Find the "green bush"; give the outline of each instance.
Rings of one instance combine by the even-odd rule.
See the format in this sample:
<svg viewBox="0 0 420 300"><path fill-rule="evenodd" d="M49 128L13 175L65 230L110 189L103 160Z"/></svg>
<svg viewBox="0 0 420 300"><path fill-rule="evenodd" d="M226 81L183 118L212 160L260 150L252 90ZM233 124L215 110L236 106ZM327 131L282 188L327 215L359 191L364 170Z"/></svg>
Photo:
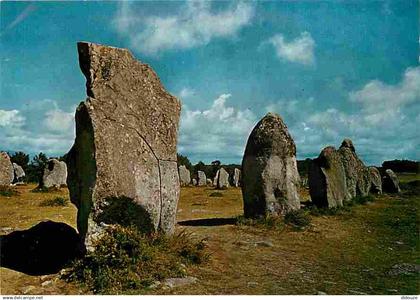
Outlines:
<svg viewBox="0 0 420 300"><path fill-rule="evenodd" d="M199 264L207 261L209 257L207 253L204 240L197 242L193 242L188 234L184 232L172 237L168 237L160 234L145 235L134 227L123 227L119 225L114 225L107 228L104 234L94 245L95 251L87 253L85 257L73 262L69 272L63 277L69 281L79 282L93 292L103 294L115 294L128 293L145 289L155 281L171 277L182 277L186 275L186 266L193 264Z"/></svg>
<svg viewBox="0 0 420 300"><path fill-rule="evenodd" d="M246 218L243 216L239 216L238 218L237 216L236 224L239 226L253 226L266 229L271 229L282 230L284 227L284 223L282 219L283 218L277 217L269 216L257 218L253 219L254 218Z"/></svg>
<svg viewBox="0 0 420 300"><path fill-rule="evenodd" d="M43 201L38 205L43 207L48 206L67 206L69 202L69 200L65 198L61 197L56 197L52 199L48 199Z"/></svg>
<svg viewBox="0 0 420 300"><path fill-rule="evenodd" d="M0 185L0 194L1 196L10 197L18 195L19 193L15 188L5 185Z"/></svg>
<svg viewBox="0 0 420 300"><path fill-rule="evenodd" d="M303 228L309 225L310 225L311 221L309 214L309 212L305 210L294 210L296 211L291 211L286 214L284 218L285 225L286 224L290 224L294 226L296 228Z"/></svg>

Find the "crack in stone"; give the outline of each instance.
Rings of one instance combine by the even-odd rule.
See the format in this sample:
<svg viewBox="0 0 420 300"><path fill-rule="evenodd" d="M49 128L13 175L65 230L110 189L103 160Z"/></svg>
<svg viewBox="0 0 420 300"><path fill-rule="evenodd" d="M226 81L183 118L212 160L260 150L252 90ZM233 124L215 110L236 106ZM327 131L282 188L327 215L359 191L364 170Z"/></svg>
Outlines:
<svg viewBox="0 0 420 300"><path fill-rule="evenodd" d="M145 137L135 128L130 126L125 125L118 121L110 117L106 116L102 119L105 120L112 121L121 125L123 125L130 129L134 130L143 141L148 147L155 158L157 162L158 167L159 183L159 188L160 194L159 198L160 202L160 211L158 227L158 230L162 222L163 201L162 192L162 177L160 165L160 161L164 161L177 162L173 160L168 160L160 159L158 158L150 144L146 141Z"/></svg>

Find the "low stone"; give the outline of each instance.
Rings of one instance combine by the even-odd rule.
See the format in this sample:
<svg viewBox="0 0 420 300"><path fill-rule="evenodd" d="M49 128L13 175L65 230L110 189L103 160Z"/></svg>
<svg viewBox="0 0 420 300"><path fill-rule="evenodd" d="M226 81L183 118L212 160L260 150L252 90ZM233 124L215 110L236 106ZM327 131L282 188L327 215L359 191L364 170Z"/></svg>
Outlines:
<svg viewBox="0 0 420 300"><path fill-rule="evenodd" d="M192 180L192 183L195 187L197 185L197 181L194 177Z"/></svg>
<svg viewBox="0 0 420 300"><path fill-rule="evenodd" d="M397 264L393 265L391 269L388 273L391 276L405 275L420 274L420 264L400 263L401 264Z"/></svg>
<svg viewBox="0 0 420 300"><path fill-rule="evenodd" d="M268 241L259 241L255 243L256 246L269 247L273 247L273 243L272 243Z"/></svg>
<svg viewBox="0 0 420 300"><path fill-rule="evenodd" d="M189 277L171 278L165 279L163 283L166 287L172 288L179 287L191 284L196 283L198 279L196 277L188 276Z"/></svg>
<svg viewBox="0 0 420 300"><path fill-rule="evenodd" d="M27 286L21 289L22 293L26 295L29 294L35 290L36 290L36 287L31 285L29 286Z"/></svg>
<svg viewBox="0 0 420 300"><path fill-rule="evenodd" d="M211 179L209 178L207 178L207 186L211 186L213 183Z"/></svg>
<svg viewBox="0 0 420 300"><path fill-rule="evenodd" d="M382 189L384 192L391 193L397 193L401 192L399 185L399 181L397 176L391 169L387 169L383 177L382 184Z"/></svg>
<svg viewBox="0 0 420 300"><path fill-rule="evenodd" d="M52 281L50 280L48 280L41 283L42 288L43 287L45 287L52 284Z"/></svg>
<svg viewBox="0 0 420 300"><path fill-rule="evenodd" d="M49 160L48 160L44 169L44 171L41 184L40 185L48 188L52 187L56 187L58 188L64 185L66 185L67 175L67 167L65 162L57 160L58 159L51 159Z"/></svg>

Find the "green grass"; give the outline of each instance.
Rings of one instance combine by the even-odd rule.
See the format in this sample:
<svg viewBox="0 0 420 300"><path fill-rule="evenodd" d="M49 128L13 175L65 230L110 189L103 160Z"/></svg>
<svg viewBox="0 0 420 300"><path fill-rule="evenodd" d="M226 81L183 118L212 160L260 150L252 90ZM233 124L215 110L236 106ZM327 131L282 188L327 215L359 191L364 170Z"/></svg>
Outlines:
<svg viewBox="0 0 420 300"><path fill-rule="evenodd" d="M50 206L68 206L69 201L67 198L61 197L56 197L52 199L47 199L41 202L41 203L38 205L43 207Z"/></svg>
<svg viewBox="0 0 420 300"><path fill-rule="evenodd" d="M8 186L4 185L0 185L0 195L3 196L8 197L17 196L19 194L17 190L15 188Z"/></svg>
<svg viewBox="0 0 420 300"><path fill-rule="evenodd" d="M209 194L209 197L223 197L223 193L219 192L213 192Z"/></svg>
<svg viewBox="0 0 420 300"><path fill-rule="evenodd" d="M254 219L252 218L246 218L243 216L238 216L236 220L236 225L241 226L251 226L263 229L276 230L283 230L284 228L284 219L281 217L267 216Z"/></svg>
<svg viewBox="0 0 420 300"><path fill-rule="evenodd" d="M36 193L47 193L56 192L60 190L59 188L55 187L48 187L50 188L43 186L40 186L36 187L37 188L31 190L31 192Z"/></svg>
<svg viewBox="0 0 420 300"><path fill-rule="evenodd" d="M205 241L193 242L190 235L184 232L172 237L167 237L159 234L153 235L144 235L134 227L124 227L116 225L107 228L105 234L97 241L94 252L89 253L82 259L75 261L65 278L69 281L77 282L94 293L103 294L141 294L153 283L169 277L183 277L187 275L187 266L194 264L200 264L206 262L210 256L206 250Z"/></svg>

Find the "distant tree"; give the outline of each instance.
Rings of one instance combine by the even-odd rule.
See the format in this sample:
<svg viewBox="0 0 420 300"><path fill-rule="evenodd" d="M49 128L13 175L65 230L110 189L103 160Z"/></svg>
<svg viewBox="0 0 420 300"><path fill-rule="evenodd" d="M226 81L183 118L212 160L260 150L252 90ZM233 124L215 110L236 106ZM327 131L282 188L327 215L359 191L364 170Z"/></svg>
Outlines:
<svg viewBox="0 0 420 300"><path fill-rule="evenodd" d="M26 180L29 182L33 182L38 183L41 181L43 174L44 169L46 164L48 160L48 158L44 153L40 152L39 154L34 157L31 161L31 163L27 166L26 175Z"/></svg>
<svg viewBox="0 0 420 300"><path fill-rule="evenodd" d="M17 164L21 166L26 173L29 161L29 155L24 153L25 152L18 151L20 152L15 152L15 153L11 155L9 153L10 158L12 162Z"/></svg>
<svg viewBox="0 0 420 300"><path fill-rule="evenodd" d="M186 166L187 169L191 172L193 171L193 167L190 161L187 156L184 156L178 153L177 154L177 162L178 166L182 165Z"/></svg>
<svg viewBox="0 0 420 300"><path fill-rule="evenodd" d="M384 170L389 169L393 170L395 172L401 172L416 173L420 173L420 162L416 161L406 160L394 160L390 161L385 161L382 163L382 167Z"/></svg>
<svg viewBox="0 0 420 300"><path fill-rule="evenodd" d="M308 175L309 166L311 162L311 159L309 158L304 159L306 160L297 160L297 166L299 175L303 177L307 177Z"/></svg>

